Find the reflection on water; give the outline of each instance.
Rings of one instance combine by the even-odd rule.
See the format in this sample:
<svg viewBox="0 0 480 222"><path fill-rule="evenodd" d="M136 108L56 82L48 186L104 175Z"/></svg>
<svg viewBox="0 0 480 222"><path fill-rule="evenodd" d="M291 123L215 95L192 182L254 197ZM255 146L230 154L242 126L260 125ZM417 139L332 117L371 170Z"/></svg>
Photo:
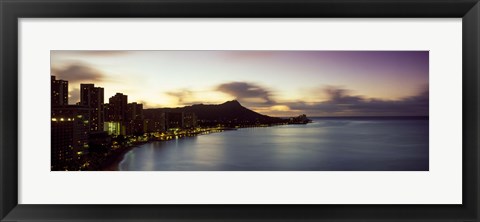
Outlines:
<svg viewBox="0 0 480 222"><path fill-rule="evenodd" d="M401 171L410 170L421 171L428 170L429 161L428 132L428 119L424 118L314 118L314 123L306 125L289 125L260 128L245 128L234 131L228 131L176 140L151 143L140 146L127 153L120 165L120 170L146 171L228 171L232 170L239 171L347 171L358 170L379 171L390 170Z"/></svg>

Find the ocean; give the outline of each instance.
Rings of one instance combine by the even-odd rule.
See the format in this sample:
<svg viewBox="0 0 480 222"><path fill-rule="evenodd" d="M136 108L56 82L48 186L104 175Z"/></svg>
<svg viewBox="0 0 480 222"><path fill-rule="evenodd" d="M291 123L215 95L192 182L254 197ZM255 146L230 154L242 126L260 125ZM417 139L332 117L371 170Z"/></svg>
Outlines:
<svg viewBox="0 0 480 222"><path fill-rule="evenodd" d="M126 153L119 165L119 170L128 171L429 171L429 121L427 117L330 117L328 118L311 118L313 122L306 125L285 125L268 127L246 128L174 140L148 143L137 147Z"/></svg>

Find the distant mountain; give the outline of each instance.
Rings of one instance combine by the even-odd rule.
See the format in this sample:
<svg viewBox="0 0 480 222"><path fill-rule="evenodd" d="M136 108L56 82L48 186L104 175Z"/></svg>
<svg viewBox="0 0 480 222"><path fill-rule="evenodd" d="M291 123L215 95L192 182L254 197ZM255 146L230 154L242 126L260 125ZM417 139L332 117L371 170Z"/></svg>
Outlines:
<svg viewBox="0 0 480 222"><path fill-rule="evenodd" d="M222 104L214 105L197 104L195 105L176 108L168 108L146 109L144 111L145 118L154 119L162 113L175 112L188 112L195 113L199 124L202 125L215 125L220 124L228 126L270 124L288 123L288 120L260 114L243 106L236 100L232 100Z"/></svg>

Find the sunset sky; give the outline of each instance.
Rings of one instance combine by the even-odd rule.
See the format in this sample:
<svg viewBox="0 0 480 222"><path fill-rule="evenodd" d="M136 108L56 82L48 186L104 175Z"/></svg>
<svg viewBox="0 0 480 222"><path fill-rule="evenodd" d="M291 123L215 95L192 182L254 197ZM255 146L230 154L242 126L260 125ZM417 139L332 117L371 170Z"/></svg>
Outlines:
<svg viewBox="0 0 480 222"><path fill-rule="evenodd" d="M69 103L74 104L79 101L79 83L92 83L105 89L105 102L117 92L127 94L129 102L139 102L144 104L144 108L175 107L201 103L208 104L217 104L236 99L244 106L260 113L275 116L293 116L305 113L310 116L371 116L428 115L429 51L51 51L51 74L69 82Z"/></svg>

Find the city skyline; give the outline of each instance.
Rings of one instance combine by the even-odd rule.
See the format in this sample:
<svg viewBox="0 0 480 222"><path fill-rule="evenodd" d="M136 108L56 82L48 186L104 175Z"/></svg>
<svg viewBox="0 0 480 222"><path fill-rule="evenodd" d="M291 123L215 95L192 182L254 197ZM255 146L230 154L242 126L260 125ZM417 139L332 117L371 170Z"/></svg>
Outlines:
<svg viewBox="0 0 480 222"><path fill-rule="evenodd" d="M129 100L143 104L143 108L181 107L196 104L218 104L235 99L254 111L271 116L294 116L305 113L310 116L414 116L428 115L428 51L198 51L51 51L51 74L69 82L69 104L75 104L80 101L80 84L92 84L105 90L104 97L109 98L120 92L128 95Z"/></svg>
<svg viewBox="0 0 480 222"><path fill-rule="evenodd" d="M428 170L428 111L429 107L428 80L428 52L363 51L52 51L51 80L51 170L302 170ZM344 143L344 139L356 141L349 145ZM243 152L245 147L250 147L251 151ZM156 158L142 159L146 155ZM206 137L197 136L216 134Z"/></svg>

